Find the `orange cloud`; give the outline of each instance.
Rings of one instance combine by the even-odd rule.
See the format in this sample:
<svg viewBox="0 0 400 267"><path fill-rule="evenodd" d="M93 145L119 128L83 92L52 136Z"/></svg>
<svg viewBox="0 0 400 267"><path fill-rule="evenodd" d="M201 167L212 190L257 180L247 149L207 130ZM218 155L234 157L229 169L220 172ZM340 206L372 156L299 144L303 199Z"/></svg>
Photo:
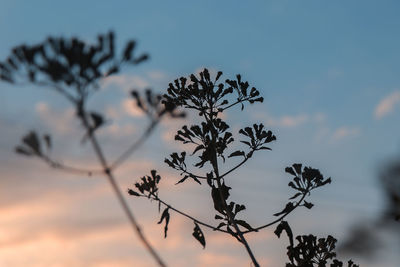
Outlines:
<svg viewBox="0 0 400 267"><path fill-rule="evenodd" d="M376 119L380 119L386 116L392 112L393 112L394 107L399 103L400 103L400 91L396 91L388 95L381 100L376 107L374 111L374 115Z"/></svg>

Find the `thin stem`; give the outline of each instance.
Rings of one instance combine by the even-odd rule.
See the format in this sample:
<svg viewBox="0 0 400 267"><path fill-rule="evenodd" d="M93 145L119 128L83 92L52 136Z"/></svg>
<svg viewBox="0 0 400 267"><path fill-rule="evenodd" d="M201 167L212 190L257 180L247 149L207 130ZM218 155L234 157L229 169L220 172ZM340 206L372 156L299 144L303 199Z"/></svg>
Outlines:
<svg viewBox="0 0 400 267"><path fill-rule="evenodd" d="M275 224L282 220L293 211L298 207L299 207L301 203L304 199L306 195L306 193L304 193L302 197L296 204L291 211L287 212L277 219L267 224L257 227L252 230L247 230L242 233L245 234L252 232L255 232L262 229L266 228Z"/></svg>
<svg viewBox="0 0 400 267"><path fill-rule="evenodd" d="M180 169L183 173L184 174L190 175L188 176L191 177L193 176L197 178L198 179L202 179L204 180L208 178L204 176L200 176L187 171L187 170L180 168L179 171Z"/></svg>
<svg viewBox="0 0 400 267"><path fill-rule="evenodd" d="M130 155L147 139L151 131L154 129L158 122L158 120L153 120L151 124L148 126L146 130L136 142L135 142L112 163L109 167L110 170L114 170L116 168L129 158Z"/></svg>
<svg viewBox="0 0 400 267"><path fill-rule="evenodd" d="M238 104L245 101L249 100L251 97L249 97L239 100L237 100L237 101L223 108L222 111L224 111L236 105L237 104Z"/></svg>
<svg viewBox="0 0 400 267"><path fill-rule="evenodd" d="M57 92L58 92L69 100L71 103L76 104L77 102L77 101L74 96L69 93L63 88L56 84L50 84L46 82L41 81L37 81L33 83L40 86L49 87L51 87L57 90Z"/></svg>
<svg viewBox="0 0 400 267"><path fill-rule="evenodd" d="M216 144L217 132L212 123L213 116L211 112L208 119L204 114L205 119L206 119L210 126L212 138L211 143L214 149L213 150L211 161L216 177L220 199L223 205L224 210L225 210L228 217L229 221L234 227L239 238L241 242L245 247L255 267L259 267L260 266L257 261L248 243L237 224L234 219L234 216L228 207L222 192L221 187L222 189L221 179L223 179L219 176L218 163L216 149L215 150ZM210 106L212 110L212 105L210 105Z"/></svg>
<svg viewBox="0 0 400 267"><path fill-rule="evenodd" d="M215 231L223 232L225 233L229 233L228 231L224 230L203 222L188 214L182 211L175 208L169 204L159 198L158 196L152 195L152 199L156 201L158 201L165 205L165 206L187 218L195 222L211 229ZM143 194L144 195L139 195L142 197L146 197L147 199L147 196Z"/></svg>
<svg viewBox="0 0 400 267"><path fill-rule="evenodd" d="M238 168L244 164L249 158L247 156L243 161L236 166L230 170L221 175L220 174L220 178L223 178L224 177Z"/></svg>
<svg viewBox="0 0 400 267"><path fill-rule="evenodd" d="M104 174L104 170L93 170L87 169L71 166L66 165L56 161L48 157L49 156L42 155L41 158L48 164L52 167L58 169L68 172L76 174L84 174L90 176L91 176L94 174Z"/></svg>
<svg viewBox="0 0 400 267"><path fill-rule="evenodd" d="M134 231L136 232L139 237L141 241L148 251L156 261L159 266L165 267L166 265L146 238L143 233L140 227L128 205L120 189L117 184L112 172L109 167L101 148L93 132L89 134L89 138L91 142L97 156L104 170L104 173L108 179L108 180L116 195L121 206L128 218ZM91 128L84 112L80 116L84 126L88 131L88 133ZM79 107L80 109L83 107Z"/></svg>

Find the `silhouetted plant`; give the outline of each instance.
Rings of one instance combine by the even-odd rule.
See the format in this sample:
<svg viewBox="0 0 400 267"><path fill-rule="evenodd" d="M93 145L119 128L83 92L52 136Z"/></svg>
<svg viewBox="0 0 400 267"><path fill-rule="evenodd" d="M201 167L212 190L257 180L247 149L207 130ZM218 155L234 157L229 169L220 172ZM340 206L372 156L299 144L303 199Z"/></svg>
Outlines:
<svg viewBox="0 0 400 267"><path fill-rule="evenodd" d="M150 122L141 137L124 151L116 160L110 163L106 158L96 136L97 131L104 125L106 120L103 115L97 112L88 110L86 106L88 100L99 88L99 81L112 75L119 73L123 65L137 65L149 59L147 54L139 54L135 52L136 44L134 40L128 41L121 53L117 54L115 47L115 39L113 31L107 34L99 35L96 44L89 44L77 38L57 38L51 37L37 45L23 45L15 47L10 55L4 62L0 62L0 79L6 82L14 84L30 84L54 90L64 96L74 106L77 118L81 121L85 132L82 142L89 140L92 145L101 166L101 170L88 170L63 164L51 157L49 152L52 146L52 140L49 134L41 136L34 131L30 132L22 138L22 144L16 147L16 152L28 156L33 156L45 161L52 167L76 173L92 175L93 173L102 174L106 176L131 224L142 242L160 266L166 266L144 236L132 212L129 208L116 182L113 172L121 164L132 154L149 135L162 118L168 114L174 117L182 117L183 113L176 112L174 104L162 104L162 96L154 94L148 89L143 97L136 91L132 91L131 97L135 99L138 107L144 111Z"/></svg>
<svg viewBox="0 0 400 267"><path fill-rule="evenodd" d="M284 170L294 178L287 184L296 191L281 211L274 214L278 219L257 227L251 225L240 216L240 212L246 209L245 205L229 200L231 187L228 186L227 176L252 158L255 152L266 150L271 150L270 145L277 138L260 123L239 130L244 150L231 151L234 139L229 126L222 118L221 114L227 110L239 105L243 111L245 103L263 102L263 98L255 87L250 87L249 83L242 80L241 75L237 75L235 80L226 79L224 83L219 81L223 73L219 71L213 80L208 70L204 69L197 78L193 73L189 79L182 77L169 84L168 93L164 95L164 104L195 111L201 119L201 123L190 126L184 125L175 136L175 140L184 144L190 144L195 146L189 157L189 152L173 153L164 161L168 166L180 172L181 177L176 184L192 180L199 184L205 183L209 188L216 213L215 219L220 223L216 226L210 225L170 205L159 197L158 184L161 178L155 170L151 170L151 176L146 176L136 183L134 188L128 189L129 194L138 197L145 197L158 202L159 208L164 207L159 224L165 221L164 234L166 238L170 219L169 211L174 211L194 222L193 236L204 248L206 244L205 236L200 226L231 235L243 245L255 266L259 266L255 256L245 236L249 233L258 231L273 225L278 224L275 232L279 237L282 231L286 232L289 238L288 256L291 262L289 266L325 266L327 260L332 259L335 255L332 250L336 241L331 236L326 240L321 238L319 242L304 243L308 238L314 240L315 236L297 237L299 244L294 247L292 230L284 218L297 208L303 206L309 209L313 207L312 203L305 200L311 191L332 182L330 178L325 179L319 171L310 167L304 167L300 164L294 164ZM241 162L222 174L220 165L228 165L231 157L239 157ZM197 162L192 167L203 170L201 174L195 173L187 163L186 159L197 155ZM332 266L343 266L335 258ZM309 251L305 251L303 246L307 246Z"/></svg>

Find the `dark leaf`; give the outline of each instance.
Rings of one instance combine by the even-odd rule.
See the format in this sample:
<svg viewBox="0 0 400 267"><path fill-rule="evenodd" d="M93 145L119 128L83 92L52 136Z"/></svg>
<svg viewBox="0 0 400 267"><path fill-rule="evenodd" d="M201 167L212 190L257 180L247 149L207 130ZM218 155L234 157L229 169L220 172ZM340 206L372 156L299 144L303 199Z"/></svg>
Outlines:
<svg viewBox="0 0 400 267"><path fill-rule="evenodd" d="M220 220L225 219L223 217L219 215L215 215L215 219Z"/></svg>
<svg viewBox="0 0 400 267"><path fill-rule="evenodd" d="M207 182L210 187L214 186L213 185L213 173L211 172L209 173L207 173Z"/></svg>
<svg viewBox="0 0 400 267"><path fill-rule="evenodd" d="M51 149L52 145L51 138L51 136L47 134L42 137L44 138L47 148L50 149Z"/></svg>
<svg viewBox="0 0 400 267"><path fill-rule="evenodd" d="M22 139L23 143L25 143L28 147L32 149L32 151L39 155L41 155L40 142L40 141L37 135L34 131L32 131Z"/></svg>
<svg viewBox="0 0 400 267"><path fill-rule="evenodd" d="M133 49L134 49L136 42L133 40L132 40L128 42L124 50L123 55L124 60L125 60L129 61L131 58Z"/></svg>
<svg viewBox="0 0 400 267"><path fill-rule="evenodd" d="M157 223L160 224L163 222L164 218L165 219L164 236L166 239L167 235L168 227L170 216L169 212L169 208L166 208L163 212L161 216L160 221Z"/></svg>
<svg viewBox="0 0 400 267"><path fill-rule="evenodd" d="M293 164L294 170L295 168L296 173L300 175L301 173L302 164Z"/></svg>
<svg viewBox="0 0 400 267"><path fill-rule="evenodd" d="M294 199L301 195L302 193L299 192L297 193L293 196L290 198L289 197L290 201L292 199Z"/></svg>
<svg viewBox="0 0 400 267"><path fill-rule="evenodd" d="M192 232L193 237L195 237L195 239L199 241L203 247L204 249L206 245L206 243L205 238L203 233L202 231L196 222L194 222L195 226L193 230L193 234Z"/></svg>
<svg viewBox="0 0 400 267"><path fill-rule="evenodd" d="M236 151L232 153L228 156L228 158L238 156L245 156L245 152L241 151Z"/></svg>
<svg viewBox="0 0 400 267"><path fill-rule="evenodd" d="M294 209L294 206L292 202L289 202L282 211L277 213L273 214L275 216L279 216L283 214L286 214L290 212Z"/></svg>
<svg viewBox="0 0 400 267"><path fill-rule="evenodd" d="M131 189L128 189L128 194L131 195L136 196L140 196L140 194Z"/></svg>
<svg viewBox="0 0 400 267"><path fill-rule="evenodd" d="M196 176L192 175L191 174L191 178L199 184L201 185L201 182L200 181Z"/></svg>
<svg viewBox="0 0 400 267"><path fill-rule="evenodd" d="M93 129L96 129L100 127L104 122L103 116L97 113L93 112L91 112L90 115L93 121Z"/></svg>
<svg viewBox="0 0 400 267"><path fill-rule="evenodd" d="M288 237L290 242L290 245L292 248L293 244L293 234L291 229L287 221L281 221L274 232L278 237L279 239L283 230L285 231Z"/></svg>
<svg viewBox="0 0 400 267"><path fill-rule="evenodd" d="M216 82L219 78L220 78L223 73L222 71L218 71L217 75L215 79Z"/></svg>
<svg viewBox="0 0 400 267"><path fill-rule="evenodd" d="M235 222L239 225L243 226L245 228L250 231L254 230L253 229L246 221L242 220L235 220Z"/></svg>
<svg viewBox="0 0 400 267"><path fill-rule="evenodd" d="M285 172L286 172L295 176L296 176L296 174L293 169L292 167L287 167L285 168Z"/></svg>
<svg viewBox="0 0 400 267"><path fill-rule="evenodd" d="M226 225L226 223L222 222L215 228L220 229L222 227Z"/></svg>
<svg viewBox="0 0 400 267"><path fill-rule="evenodd" d="M235 206L235 210L234 213L236 214L240 212L241 211L246 209L247 208L243 205L236 204Z"/></svg>
<svg viewBox="0 0 400 267"><path fill-rule="evenodd" d="M119 67L117 66L112 66L107 72L105 76L109 76L118 72L119 71Z"/></svg>
<svg viewBox="0 0 400 267"><path fill-rule="evenodd" d="M134 64L138 64L145 61L149 59L149 55L148 54L144 54L142 55L138 58L137 58L134 60L133 61Z"/></svg>
<svg viewBox="0 0 400 267"><path fill-rule="evenodd" d="M18 146L15 148L15 152L22 155L28 156L32 156L33 154L33 153L20 146Z"/></svg>
<svg viewBox="0 0 400 267"><path fill-rule="evenodd" d="M204 147L203 145L198 145L195 149L192 154L193 155L198 151L205 148ZM176 141L176 136L175 139ZM185 140L180 140L183 141Z"/></svg>
<svg viewBox="0 0 400 267"><path fill-rule="evenodd" d="M303 204L306 208L310 209L315 205L309 202L305 201L304 200L304 204Z"/></svg>
<svg viewBox="0 0 400 267"><path fill-rule="evenodd" d="M176 183L174 184L176 185L180 183L182 183L188 178L190 177L187 175L186 175Z"/></svg>
<svg viewBox="0 0 400 267"><path fill-rule="evenodd" d="M258 148L260 150L271 150L271 148L263 146Z"/></svg>

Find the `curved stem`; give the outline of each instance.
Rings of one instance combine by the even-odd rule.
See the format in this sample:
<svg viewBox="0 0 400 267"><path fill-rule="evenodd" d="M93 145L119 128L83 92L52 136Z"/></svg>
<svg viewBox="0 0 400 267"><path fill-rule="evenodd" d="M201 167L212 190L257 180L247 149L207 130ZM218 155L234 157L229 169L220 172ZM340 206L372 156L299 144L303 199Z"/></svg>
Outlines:
<svg viewBox="0 0 400 267"><path fill-rule="evenodd" d="M44 155L40 157L48 164L52 167L58 169L68 172L76 174L84 174L90 176L91 176L94 174L104 174L104 171L102 170L94 170L81 168L73 166L66 165L52 159L47 156L44 156Z"/></svg>
<svg viewBox="0 0 400 267"><path fill-rule="evenodd" d="M71 103L76 104L77 102L76 98L68 92L68 91L61 87L57 84L50 84L46 82L41 81L37 81L33 83L39 86L50 87L56 89L57 93L58 92L69 100Z"/></svg>
<svg viewBox="0 0 400 267"><path fill-rule="evenodd" d="M157 196L152 195L152 199L156 201L158 201L165 205L165 206L187 218L199 224L209 228L215 231L223 232L225 233L229 233L228 231L224 230L203 222L188 214L182 211L175 208L169 204L162 200ZM148 197L145 195L139 195L143 197Z"/></svg>
<svg viewBox="0 0 400 267"><path fill-rule="evenodd" d="M151 124L148 126L146 130L136 142L135 142L124 152L111 164L110 163L109 169L112 170L116 168L120 165L125 161L126 161L131 154L147 139L151 131L154 129L158 122L158 120L153 120Z"/></svg>
<svg viewBox="0 0 400 267"><path fill-rule="evenodd" d="M282 216L275 220L267 224L257 227L252 230L248 230L243 232L243 234L246 234L251 232L255 232L264 228L266 228L275 224L279 222L285 218L288 215L298 207L299 207L301 203L304 199L306 195L306 193L304 193L302 197L297 203L291 211L282 215Z"/></svg>
<svg viewBox="0 0 400 267"><path fill-rule="evenodd" d="M223 108L222 111L224 111L236 105L237 104L242 103L240 102L244 102L250 99L252 97L248 97L241 100L238 100L235 102Z"/></svg>
<svg viewBox="0 0 400 267"><path fill-rule="evenodd" d="M158 254L146 238L141 230L141 229L126 201L122 194L122 192L118 186L111 170L109 167L101 148L93 132L88 135L97 156L104 170L104 174L105 174L111 186L114 191L122 208L127 216L133 229L139 237L141 241L148 251L156 261L159 266L165 267L166 265ZM85 128L90 132L91 127L90 126L85 113L83 112L80 117L82 121ZM80 109L82 108L78 107Z"/></svg>
<svg viewBox="0 0 400 267"><path fill-rule="evenodd" d="M247 156L243 161L236 166L230 170L221 175L220 174L220 178L223 178L224 177L238 168L244 164L249 158Z"/></svg>

